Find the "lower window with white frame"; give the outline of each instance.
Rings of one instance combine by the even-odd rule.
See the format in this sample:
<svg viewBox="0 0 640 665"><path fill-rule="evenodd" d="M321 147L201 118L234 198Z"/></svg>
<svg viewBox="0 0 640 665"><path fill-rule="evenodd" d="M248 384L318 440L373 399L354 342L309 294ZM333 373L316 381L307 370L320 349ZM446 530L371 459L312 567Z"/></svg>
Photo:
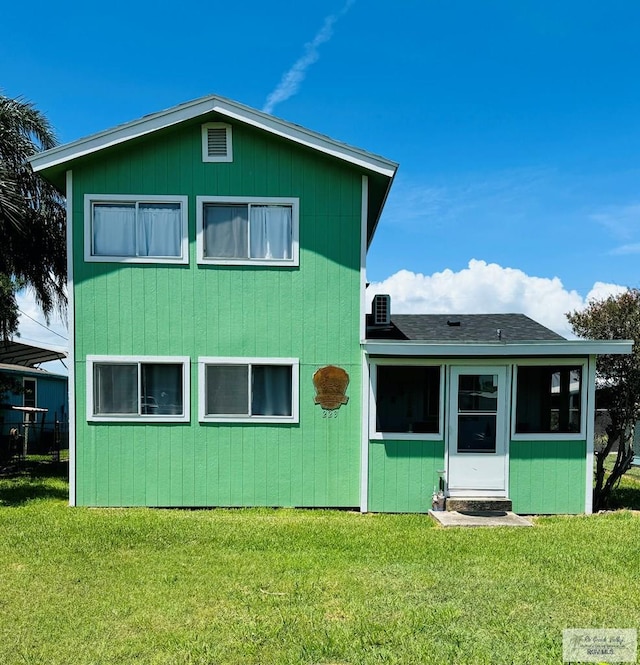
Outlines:
<svg viewBox="0 0 640 665"><path fill-rule="evenodd" d="M87 417L88 421L115 422L154 421L159 422L187 422L189 418L189 357L175 357L87 356Z"/></svg>
<svg viewBox="0 0 640 665"><path fill-rule="evenodd" d="M205 357L199 359L199 419L203 422L242 422L271 423L298 423L299 383L299 360L290 358L251 358Z"/></svg>
<svg viewBox="0 0 640 665"><path fill-rule="evenodd" d="M393 364L380 362L372 364L372 373L374 385L370 438L390 438L407 439L412 438L435 439L442 437L442 404L443 400L442 367L438 365L412 364Z"/></svg>
<svg viewBox="0 0 640 665"><path fill-rule="evenodd" d="M583 391L582 387L583 365L553 365L521 365L517 366L515 435L547 434L552 435L582 434L583 412Z"/></svg>

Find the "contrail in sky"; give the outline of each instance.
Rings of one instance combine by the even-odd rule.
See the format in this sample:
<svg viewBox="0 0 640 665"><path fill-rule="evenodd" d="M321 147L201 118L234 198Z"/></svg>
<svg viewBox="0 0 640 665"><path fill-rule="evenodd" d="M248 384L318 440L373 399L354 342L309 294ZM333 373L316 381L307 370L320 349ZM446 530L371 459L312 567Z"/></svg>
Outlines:
<svg viewBox="0 0 640 665"><path fill-rule="evenodd" d="M283 76L275 89L269 94L262 110L267 113L271 113L277 104L295 95L304 79L308 68L319 59L318 49L320 45L330 40L333 34L333 28L335 24L350 8L356 0L348 0L340 11L325 18L322 26L311 42L305 44L305 52Z"/></svg>

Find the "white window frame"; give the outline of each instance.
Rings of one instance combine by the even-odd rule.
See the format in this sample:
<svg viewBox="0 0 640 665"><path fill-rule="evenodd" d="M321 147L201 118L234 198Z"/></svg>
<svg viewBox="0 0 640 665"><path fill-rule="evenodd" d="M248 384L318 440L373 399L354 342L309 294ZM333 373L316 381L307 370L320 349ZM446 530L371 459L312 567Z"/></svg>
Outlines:
<svg viewBox="0 0 640 665"><path fill-rule="evenodd" d="M588 358L551 358L513 360L513 366L511 424L511 441L582 441L587 439L587 398ZM536 432L516 433L517 403L518 366L540 366L544 367L555 366L567 366L580 367L581 371L580 399L580 431L568 433L542 433Z"/></svg>
<svg viewBox="0 0 640 665"><path fill-rule="evenodd" d="M188 226L188 196L160 195L123 195L101 194L85 194L84 199L84 258L86 262L132 263L141 264L189 264ZM101 203L139 203L174 203L180 205L181 215L181 255L176 257L122 256L94 255L92 247L93 233L93 205Z"/></svg>
<svg viewBox="0 0 640 665"><path fill-rule="evenodd" d="M299 358L233 357L198 357L199 417L199 422L223 422L262 423L299 423ZM218 414L214 415L206 414L206 368L210 365L279 365L290 366L292 370L292 393L291 416L238 415L240 414L224 415ZM249 378L247 385L249 404L251 404L251 383Z"/></svg>
<svg viewBox="0 0 640 665"><path fill-rule="evenodd" d="M233 161L232 134L232 128L230 124L219 122L212 122L203 124L201 129L202 143L202 162L220 162L227 163ZM212 156L208 155L208 128L217 129L224 128L226 131L226 143L227 151L226 155Z"/></svg>
<svg viewBox="0 0 640 665"><path fill-rule="evenodd" d="M291 197L257 197L235 196L198 196L196 199L197 259L198 264L225 265L254 265L295 267L299 265L299 198ZM216 204L231 204L271 205L292 206L292 236L291 259L234 258L212 258L204 256L204 205L209 203Z"/></svg>
<svg viewBox="0 0 640 665"><path fill-rule="evenodd" d="M86 410L87 422L145 422L149 423L184 422L190 422L190 356L134 356L112 355L87 355L86 360L86 386L87 391ZM182 388L183 414L167 414L157 415L140 413L140 394L137 395L139 414L115 414L105 415L95 414L94 393L94 364L108 364L112 365L125 364L138 364L138 393L140 388L140 373L142 364L182 364Z"/></svg>
<svg viewBox="0 0 640 665"><path fill-rule="evenodd" d="M446 378L445 373L445 365L440 362L436 362L411 358L378 358L370 360L370 385L369 440L396 440L419 441L444 441L444 419L445 385ZM377 368L382 365L401 366L418 366L437 367L440 371L438 424L438 432L434 433L381 432L377 431Z"/></svg>

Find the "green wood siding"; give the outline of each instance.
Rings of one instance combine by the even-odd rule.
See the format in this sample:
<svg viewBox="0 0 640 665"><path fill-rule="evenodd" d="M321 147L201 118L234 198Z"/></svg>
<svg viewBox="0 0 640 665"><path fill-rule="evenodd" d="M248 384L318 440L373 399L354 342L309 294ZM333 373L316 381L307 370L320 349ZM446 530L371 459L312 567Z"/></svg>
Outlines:
<svg viewBox="0 0 640 665"><path fill-rule="evenodd" d="M557 513L582 513L585 509L586 455L586 441L512 441L510 445L510 497L513 502L513 510L518 513L548 514Z"/></svg>
<svg viewBox="0 0 640 665"><path fill-rule="evenodd" d="M202 163L200 123L218 119L214 115L128 143L126 149L114 148L73 164L75 351L77 421L77 503L82 505L227 506L359 506L361 362L359 344L360 276L361 171L316 153L237 123L233 127L233 163ZM188 195L190 265L145 265L83 262L83 220L84 194ZM296 268L196 265L196 196L300 197L300 265ZM86 423L86 355L185 355L191 358L191 422L187 424L137 424ZM293 425L249 425L198 423L197 360L199 356L295 357L300 359L300 423ZM313 372L327 363L342 366L350 374L349 402L330 420L314 402Z"/></svg>
<svg viewBox="0 0 640 665"><path fill-rule="evenodd" d="M438 484L438 471L444 469L444 441L397 441L393 440L381 441L376 440L369 443L369 510L375 512L427 512L431 507L433 490Z"/></svg>

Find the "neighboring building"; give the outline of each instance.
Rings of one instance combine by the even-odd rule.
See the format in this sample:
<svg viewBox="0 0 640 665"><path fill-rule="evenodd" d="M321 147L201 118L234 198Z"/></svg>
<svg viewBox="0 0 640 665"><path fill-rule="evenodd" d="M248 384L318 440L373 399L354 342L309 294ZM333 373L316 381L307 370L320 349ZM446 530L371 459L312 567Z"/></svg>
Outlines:
<svg viewBox="0 0 640 665"><path fill-rule="evenodd" d="M524 318L505 319L503 339L449 342L429 316L411 324L389 316L389 301L379 298L369 340L365 320L365 257L397 168L395 163L225 99L211 95L36 155L31 165L67 196L71 351L70 500L78 505L225 506L320 506L392 511L427 511L441 468L452 492L513 497L520 512L580 512L591 509L586 486L593 440L593 357L598 352L629 352L630 343L568 342ZM455 423L470 436L479 434L479 418L486 434L495 426L495 444L454 452ZM517 399L561 402L526 414ZM450 417L450 393L476 405ZM512 344L510 325L521 326L532 339ZM392 389L396 384L414 396L397 398ZM556 493L552 501L537 500L539 491ZM546 412L558 425L541 424ZM476 478L500 477L494 484Z"/></svg>
<svg viewBox="0 0 640 665"><path fill-rule="evenodd" d="M18 391L9 391L0 405L0 459L6 459L11 447L24 449L25 437L29 452L47 452L56 447L62 437L66 448L66 436L69 412L68 403L68 381L66 376L38 368L41 363L66 358L65 350L32 345L15 341L0 344L0 374L13 380L18 386Z"/></svg>

